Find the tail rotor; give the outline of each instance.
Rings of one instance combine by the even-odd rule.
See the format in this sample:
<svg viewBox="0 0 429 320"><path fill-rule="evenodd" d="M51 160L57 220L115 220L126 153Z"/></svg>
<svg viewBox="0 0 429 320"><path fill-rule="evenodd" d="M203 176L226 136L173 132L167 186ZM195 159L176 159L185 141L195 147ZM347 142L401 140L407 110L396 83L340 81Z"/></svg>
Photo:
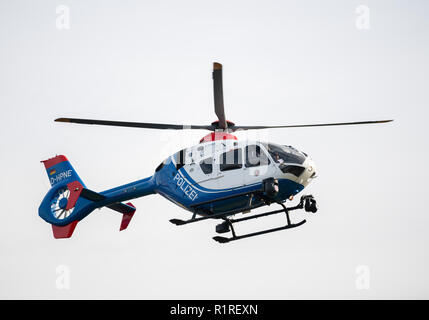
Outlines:
<svg viewBox="0 0 429 320"><path fill-rule="evenodd" d="M62 220L69 217L73 212L74 211L74 207L67 209L67 207L71 192L70 191L67 187L66 187L59 189L55 196L53 198L51 202L51 212L54 217L59 220Z"/></svg>

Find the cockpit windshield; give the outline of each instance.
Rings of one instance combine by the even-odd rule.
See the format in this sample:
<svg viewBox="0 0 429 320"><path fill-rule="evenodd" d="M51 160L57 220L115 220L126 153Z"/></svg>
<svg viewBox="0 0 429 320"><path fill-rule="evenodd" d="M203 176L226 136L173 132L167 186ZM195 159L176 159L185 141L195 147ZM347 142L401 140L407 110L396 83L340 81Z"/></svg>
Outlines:
<svg viewBox="0 0 429 320"><path fill-rule="evenodd" d="M275 162L280 163L291 163L302 164L305 160L305 155L300 152L291 146L287 146L269 143L262 143L272 157Z"/></svg>

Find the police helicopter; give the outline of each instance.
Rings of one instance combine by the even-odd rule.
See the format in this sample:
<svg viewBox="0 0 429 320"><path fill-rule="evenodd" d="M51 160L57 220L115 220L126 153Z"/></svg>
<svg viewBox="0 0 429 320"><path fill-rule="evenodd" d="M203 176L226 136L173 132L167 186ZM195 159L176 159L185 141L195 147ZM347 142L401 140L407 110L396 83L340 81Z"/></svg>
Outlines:
<svg viewBox="0 0 429 320"><path fill-rule="evenodd" d="M70 238L78 222L97 208L106 207L122 214L120 231L127 228L136 210L133 204L125 201L153 194L159 194L192 214L189 219L170 219L171 223L180 226L215 218L220 222L216 227L215 231L220 234L231 232L230 237L214 236L214 240L223 243L297 227L302 225L307 221L291 222L290 211L301 209L315 214L318 206L313 195L302 195L297 206L286 207L285 203L299 193L316 177L317 171L314 161L305 153L291 146L259 141L240 141L233 133L240 130L333 126L386 123L392 120L269 126L242 126L225 119L222 82L222 65L214 62L213 67L214 108L218 120L208 125L192 125L188 126L172 124L131 122L70 118L57 118L57 122L156 129L171 129L176 130L191 129L208 130L212 132L202 138L197 145L181 150L165 159L156 169L152 176L101 192L96 192L87 188L66 157L62 154L42 162L46 169L51 185L39 208L39 216L52 225L54 238ZM278 227L239 235L235 232L233 224L275 214L284 214L286 219L285 224ZM279 209L257 214L248 214L254 209L272 204L278 205ZM237 219L236 214L241 214Z"/></svg>

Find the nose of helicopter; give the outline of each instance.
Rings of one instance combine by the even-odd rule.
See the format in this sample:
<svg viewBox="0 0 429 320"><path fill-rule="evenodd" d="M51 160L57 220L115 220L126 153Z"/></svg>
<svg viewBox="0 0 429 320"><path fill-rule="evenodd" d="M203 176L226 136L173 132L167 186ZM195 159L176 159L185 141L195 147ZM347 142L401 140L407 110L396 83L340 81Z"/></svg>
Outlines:
<svg viewBox="0 0 429 320"><path fill-rule="evenodd" d="M314 161L308 157L307 157L303 164L305 168L304 172L303 172L299 178L300 181L299 181L302 185L307 186L316 176L316 169L317 169L316 165Z"/></svg>

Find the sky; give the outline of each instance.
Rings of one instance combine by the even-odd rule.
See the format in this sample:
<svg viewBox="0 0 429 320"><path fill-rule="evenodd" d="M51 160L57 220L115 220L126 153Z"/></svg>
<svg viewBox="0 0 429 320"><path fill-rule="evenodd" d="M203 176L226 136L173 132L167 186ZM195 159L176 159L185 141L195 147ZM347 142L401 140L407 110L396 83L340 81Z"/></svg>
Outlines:
<svg viewBox="0 0 429 320"><path fill-rule="evenodd" d="M429 299L428 211L426 204L429 155L428 144L429 2L425 1L374 0L344 1L179 1L10 1L0 0L0 192L2 201L0 243L0 299L423 299ZM207 132L196 130L183 132L54 123L56 117L75 117L114 120L206 125L214 121L211 69L213 61L222 62L226 117L238 125L273 125L391 119L395 122L381 125L263 130L237 133L238 137L291 145L309 154L317 165L318 177L301 193L314 195L320 207L317 214L291 213L293 222L306 218L308 223L298 228L222 245L214 242L216 220L178 227L167 221L173 218L190 218L190 214L157 194L132 201L138 210L126 231L118 232L121 216L108 209L97 210L78 224L72 239L54 240L50 226L38 216L38 208L50 185L41 161L59 154L65 154L90 190L101 191L152 175L157 165L170 154L197 143ZM244 223L236 228L241 233L284 224L283 215Z"/></svg>

